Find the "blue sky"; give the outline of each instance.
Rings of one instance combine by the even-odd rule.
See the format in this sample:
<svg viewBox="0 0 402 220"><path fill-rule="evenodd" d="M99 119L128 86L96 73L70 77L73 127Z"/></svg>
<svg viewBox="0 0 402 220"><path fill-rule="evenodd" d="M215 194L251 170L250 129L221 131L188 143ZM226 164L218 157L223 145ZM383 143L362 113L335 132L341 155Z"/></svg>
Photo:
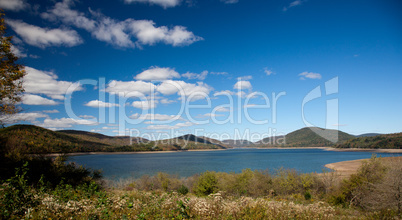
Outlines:
<svg viewBox="0 0 402 220"><path fill-rule="evenodd" d="M12 123L29 123L55 130L74 129L99 132L108 135L123 135L130 134L159 139L190 133L223 139L230 138L243 138L255 141L266 136L284 134L309 125L341 130L352 134L401 132L402 56L402 3L397 0L371 1L283 0L180 0L54 1L0 0L0 7L4 9L9 34L14 36L14 50L20 57L28 73L24 80L26 92L21 103L22 112L8 120ZM310 101L305 103L309 93L318 87L321 91ZM331 95L325 90L333 90Z"/></svg>

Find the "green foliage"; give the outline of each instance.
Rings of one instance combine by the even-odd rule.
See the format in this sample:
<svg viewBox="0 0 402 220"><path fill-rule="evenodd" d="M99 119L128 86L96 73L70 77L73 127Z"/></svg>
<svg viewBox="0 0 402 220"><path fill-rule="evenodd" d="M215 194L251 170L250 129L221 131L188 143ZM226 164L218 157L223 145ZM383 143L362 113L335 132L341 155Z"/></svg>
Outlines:
<svg viewBox="0 0 402 220"><path fill-rule="evenodd" d="M396 133L394 134L390 134L380 135L368 137L360 137L352 139L340 144L335 145L336 148L361 148L382 149L402 149L402 133Z"/></svg>
<svg viewBox="0 0 402 220"><path fill-rule="evenodd" d="M182 185L177 189L177 192L182 195L186 195L189 191L189 190L186 186Z"/></svg>
<svg viewBox="0 0 402 220"><path fill-rule="evenodd" d="M8 115L13 114L18 112L19 110L16 105L17 103L21 101L21 96L24 90L22 86L22 78L25 74L24 66L17 63L19 58L13 54L12 49L12 45L11 41L12 37L5 37L6 29L2 11L0 11L0 123L3 127L6 121Z"/></svg>
<svg viewBox="0 0 402 220"><path fill-rule="evenodd" d="M271 137L262 140L256 143L257 146L266 147L315 147L332 146L334 143L329 140L328 139L333 139L338 138L338 144L348 140L349 140L355 137L342 131L327 129L306 127L295 131L288 134L283 137L284 142L276 140L271 140ZM317 131L326 132L327 140L316 133L311 129L317 129Z"/></svg>
<svg viewBox="0 0 402 220"><path fill-rule="evenodd" d="M338 191L334 192L329 198L328 201L332 204L336 205L340 205L344 207L347 207L351 205L360 207L365 194L371 192L373 184L380 182L383 178L386 171L386 167L379 161L381 160L374 155L368 162L364 162L356 174L352 174L349 179L345 179L342 183Z"/></svg>
<svg viewBox="0 0 402 220"><path fill-rule="evenodd" d="M210 171L206 171L199 176L195 184L194 183L193 192L197 195L202 196L206 196L213 193L217 192L218 188L218 180L216 172Z"/></svg>
<svg viewBox="0 0 402 220"><path fill-rule="evenodd" d="M0 195L0 218L5 219L24 214L30 207L37 205L32 187L28 185L27 175L28 169L28 163L26 163L20 168L16 168L15 176L8 179L0 186L0 191L4 191L4 194Z"/></svg>

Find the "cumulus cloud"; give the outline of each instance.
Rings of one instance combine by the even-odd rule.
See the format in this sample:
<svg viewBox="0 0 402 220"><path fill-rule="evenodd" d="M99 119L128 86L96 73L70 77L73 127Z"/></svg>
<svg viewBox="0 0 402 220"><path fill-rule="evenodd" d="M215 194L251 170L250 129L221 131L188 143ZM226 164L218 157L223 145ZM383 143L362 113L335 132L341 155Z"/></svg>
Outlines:
<svg viewBox="0 0 402 220"><path fill-rule="evenodd" d="M136 76L135 79L139 80L150 81L152 80L161 81L174 78L180 78L180 74L178 73L174 70L170 68L169 68L152 67L147 70L144 71Z"/></svg>
<svg viewBox="0 0 402 220"><path fill-rule="evenodd" d="M296 0L292 2L287 6L283 8L283 11L287 11L288 9L302 4L302 0Z"/></svg>
<svg viewBox="0 0 402 220"><path fill-rule="evenodd" d="M85 104L85 106L97 108L101 108L102 107L106 108L118 106L120 105L113 103L109 103L97 100L93 100Z"/></svg>
<svg viewBox="0 0 402 220"><path fill-rule="evenodd" d="M106 92L107 92L120 95L120 96L124 96L129 95L134 96L141 97L152 92L156 89L156 87L153 83L141 81L119 81L113 80L107 85Z"/></svg>
<svg viewBox="0 0 402 220"><path fill-rule="evenodd" d="M164 42L165 44L169 44L175 46L180 46L189 45L197 41L203 40L203 38L196 36L191 32L186 30L186 27L180 26L175 26L171 29L165 26L156 27L154 22L149 20L138 20L128 19L124 22L127 24L128 31L129 29L133 35L138 39L138 43L145 45L152 45L159 42Z"/></svg>
<svg viewBox="0 0 402 220"><path fill-rule="evenodd" d="M178 123L175 125L150 125L145 128L148 130L164 130L179 129L184 127L188 127L194 125L193 123L189 122L185 122L183 123Z"/></svg>
<svg viewBox="0 0 402 220"><path fill-rule="evenodd" d="M14 123L21 121L27 121L33 123L37 123L36 119L37 120L39 118L48 118L48 115L41 113L35 112L32 112L28 113L19 113L11 115L4 116L4 115L0 117L0 121L7 124Z"/></svg>
<svg viewBox="0 0 402 220"><path fill-rule="evenodd" d="M47 113L59 113L59 111L55 109L53 110L45 110L42 112Z"/></svg>
<svg viewBox="0 0 402 220"><path fill-rule="evenodd" d="M166 9L166 8L178 6L180 4L181 0L125 0L124 2L129 4L132 3L147 3L153 5L153 4L158 5Z"/></svg>
<svg viewBox="0 0 402 220"><path fill-rule="evenodd" d="M70 47L75 46L82 43L82 39L81 38L76 31L72 30L64 29L51 29L43 28L25 23L25 22L17 20L11 20L9 19L5 22L28 44L42 48L53 46L66 46Z"/></svg>
<svg viewBox="0 0 402 220"><path fill-rule="evenodd" d="M311 79L320 79L322 78L321 74L317 73L309 72L303 72L298 75L302 77L299 78L303 80L306 78Z"/></svg>
<svg viewBox="0 0 402 220"><path fill-rule="evenodd" d="M27 54L23 52L23 50L17 46L13 45L11 45L11 52L18 57L21 58L27 57Z"/></svg>
<svg viewBox="0 0 402 220"><path fill-rule="evenodd" d="M187 72L187 73L182 74L182 76L188 79L204 80L208 74L208 71L204 71L200 73L201 74Z"/></svg>
<svg viewBox="0 0 402 220"><path fill-rule="evenodd" d="M158 103L159 103L158 100L148 100L144 101L134 101L132 104L133 107L136 108L142 109L144 110L151 109L155 108Z"/></svg>
<svg viewBox="0 0 402 220"><path fill-rule="evenodd" d="M268 69L269 68L264 68L264 72L267 73L265 74L269 76L273 74L273 71Z"/></svg>
<svg viewBox="0 0 402 220"><path fill-rule="evenodd" d="M29 4L24 0L0 0L0 8L7 10L14 11L18 11L23 10L29 7Z"/></svg>
<svg viewBox="0 0 402 220"><path fill-rule="evenodd" d="M237 80L251 80L253 77L250 75L246 76L238 77Z"/></svg>
<svg viewBox="0 0 402 220"><path fill-rule="evenodd" d="M70 118L59 118L53 119L47 118L42 122L44 123L38 124L38 125L42 127L49 128L68 128L73 126L74 125L94 125L98 124L97 122L83 119L77 119L77 120Z"/></svg>
<svg viewBox="0 0 402 220"><path fill-rule="evenodd" d="M171 120L183 120L183 118L178 115L174 115L156 114L145 114L141 115L141 114L136 113L129 117L133 119L148 120L166 121Z"/></svg>
<svg viewBox="0 0 402 220"><path fill-rule="evenodd" d="M164 26L157 27L153 21L149 20L141 20L127 19L123 21L119 21L101 14L101 13L90 10L89 11L93 18L88 18L84 13L71 9L74 4L74 2L70 0L65 0L55 4L55 6L46 12L41 14L43 18L53 21L59 20L66 24L81 28L91 33L98 40L106 42L115 46L126 48L141 47L141 45L153 45L160 42L176 46L182 46L191 44L204 39L195 35L182 26L174 26L171 28ZM153 0L155 2L167 2L169 1ZM137 41L133 41L132 37L137 39Z"/></svg>
<svg viewBox="0 0 402 220"><path fill-rule="evenodd" d="M26 105L55 105L60 104L57 102L56 101L41 97L41 96L30 94L25 94L22 98L22 103Z"/></svg>
<svg viewBox="0 0 402 220"><path fill-rule="evenodd" d="M249 81L245 81L244 80L240 81L236 82L236 83L233 88L235 89L242 90L248 89L252 89L252 86L250 82Z"/></svg>
<svg viewBox="0 0 402 220"><path fill-rule="evenodd" d="M206 84L202 82L198 82L197 84L187 83L183 81L179 81L167 80L163 82L157 87L157 91L165 95L171 95L176 93L181 96L187 97L191 97L191 101L193 101L205 98L209 93L211 90L212 92L212 87L211 87Z"/></svg>
<svg viewBox="0 0 402 220"><path fill-rule="evenodd" d="M43 94L50 97L54 99L64 99L64 95L65 95L69 87L75 85L71 82L63 81L58 81L58 76L52 72L42 71L29 67L25 67L26 73L23 79L23 84L25 92L33 94ZM75 91L82 90L82 87L78 86Z"/></svg>

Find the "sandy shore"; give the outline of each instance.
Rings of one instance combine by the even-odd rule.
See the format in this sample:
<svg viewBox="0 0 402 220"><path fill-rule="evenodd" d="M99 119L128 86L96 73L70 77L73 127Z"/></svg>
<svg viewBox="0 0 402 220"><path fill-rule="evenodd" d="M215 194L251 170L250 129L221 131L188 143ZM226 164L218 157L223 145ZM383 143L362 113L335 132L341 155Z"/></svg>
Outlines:
<svg viewBox="0 0 402 220"><path fill-rule="evenodd" d="M325 148L320 148L329 151L334 151L351 152L369 152L386 153L401 153L402 155L402 149L371 149L353 148L341 148L323 147Z"/></svg>
<svg viewBox="0 0 402 220"><path fill-rule="evenodd" d="M361 159L359 160L345 161L341 162L326 164L325 167L330 169L335 170L338 175L343 178L348 177L352 174L356 173L364 161L368 161L370 159ZM384 157L380 159L385 161L389 160L393 160L395 159L401 161L402 159L402 157Z"/></svg>

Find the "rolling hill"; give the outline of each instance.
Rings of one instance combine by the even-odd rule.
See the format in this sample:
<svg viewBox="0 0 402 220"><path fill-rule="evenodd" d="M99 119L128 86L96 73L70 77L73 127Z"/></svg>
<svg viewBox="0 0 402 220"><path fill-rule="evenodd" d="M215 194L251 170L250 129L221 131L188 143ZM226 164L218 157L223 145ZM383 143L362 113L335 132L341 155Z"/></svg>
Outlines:
<svg viewBox="0 0 402 220"><path fill-rule="evenodd" d="M138 144L139 143L146 143L150 141L148 140L143 138L126 136L116 136L114 137L96 133L84 131L74 130L61 130L56 132L64 134L83 140L102 144L114 146L121 146L130 145L134 143Z"/></svg>
<svg viewBox="0 0 402 220"><path fill-rule="evenodd" d="M181 150L204 149L225 149L230 147L217 140L205 137L199 137L192 134L188 134L186 135L185 135L174 138L155 141L150 142L150 144L154 145L157 149L159 149L166 150L164 149L173 150Z"/></svg>
<svg viewBox="0 0 402 220"><path fill-rule="evenodd" d="M346 133L341 131L335 130L325 129L314 127L307 127L295 131L288 134L284 136L272 137L266 138L254 144L260 147L316 147L331 146L335 143L339 143L355 138L355 136Z"/></svg>
<svg viewBox="0 0 402 220"><path fill-rule="evenodd" d="M70 136L66 134L56 132L40 127L32 125L15 125L0 130L0 142L3 150L12 151L23 154L28 153L45 153L68 152L76 152L99 151L108 146L108 145L85 140Z"/></svg>
<svg viewBox="0 0 402 220"><path fill-rule="evenodd" d="M333 147L340 148L358 148L387 149L402 149L402 133L397 133L393 134L387 134L372 136L362 137L358 137L336 145Z"/></svg>
<svg viewBox="0 0 402 220"><path fill-rule="evenodd" d="M224 140L221 142L227 145L231 146L235 148L242 148L247 147L251 147L255 144L253 142L246 140L238 139L240 140L226 139L228 140Z"/></svg>

